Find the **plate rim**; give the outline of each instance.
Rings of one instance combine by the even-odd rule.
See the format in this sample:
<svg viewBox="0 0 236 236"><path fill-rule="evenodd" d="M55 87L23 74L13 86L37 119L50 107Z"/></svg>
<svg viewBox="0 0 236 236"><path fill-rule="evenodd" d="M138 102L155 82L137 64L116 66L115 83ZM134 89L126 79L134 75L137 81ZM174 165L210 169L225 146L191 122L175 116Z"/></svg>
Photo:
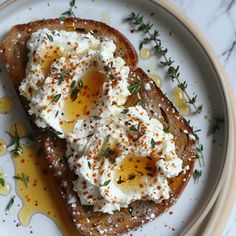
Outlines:
<svg viewBox="0 0 236 236"><path fill-rule="evenodd" d="M236 162L236 158L233 158L233 154L236 154L236 148L234 148L232 140L235 140L236 136L236 132L234 132L234 128L236 128L234 121L236 121L236 115L235 111L231 113L229 112L233 110L233 102L235 99L231 84L225 71L216 54L214 50L203 34L193 22L186 16L172 3L168 0L145 0L152 2L157 5L177 20L191 35L196 41L203 51L207 57L212 67L218 78L218 80L223 91L223 96L225 100L228 121L227 124L227 135L226 133L228 143L226 145L225 158L224 163L219 179L211 198L206 205L205 209L201 212L200 216L196 217L190 222L190 226L187 226L181 234L186 235L195 235L199 230L202 225L203 221L205 220L217 199L219 195L225 180L232 172L232 167L230 173L227 172L229 168L233 162L233 160ZM219 217L219 210L222 209L221 203L222 203L224 199L220 199L217 203L217 209L210 220L212 224L216 222L216 218ZM12 5L17 2L14 0L10 0L8 4L4 4L8 2L8 1L3 2L0 6L4 5L0 10L0 11ZM204 233L212 232L212 227L206 227Z"/></svg>
<svg viewBox="0 0 236 236"><path fill-rule="evenodd" d="M186 228L183 233L185 235L195 235L200 228L204 220L212 208L218 197L223 185L225 179L226 179L230 165L233 161L233 154L235 152L232 140L235 140L235 134L234 130L236 127L234 121L234 116L232 111L234 107L231 105L235 99L233 94L232 87L229 80L227 75L214 50L203 34L191 20L186 16L176 7L169 1L163 0L148 0L156 4L167 12L177 20L192 36L200 46L207 57L213 68L217 76L223 91L223 93L226 105L227 116L228 120L227 125L228 132L227 133L228 142L226 146L225 159L223 168L221 172L219 180L211 197L205 208L197 219L192 220L191 225ZM204 232L207 236L210 229L210 228Z"/></svg>

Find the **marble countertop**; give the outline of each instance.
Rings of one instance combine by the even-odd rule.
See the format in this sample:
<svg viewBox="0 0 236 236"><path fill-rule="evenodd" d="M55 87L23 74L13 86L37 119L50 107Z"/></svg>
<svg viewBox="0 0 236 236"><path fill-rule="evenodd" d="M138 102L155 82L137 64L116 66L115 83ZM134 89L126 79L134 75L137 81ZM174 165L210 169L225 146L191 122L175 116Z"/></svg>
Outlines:
<svg viewBox="0 0 236 236"><path fill-rule="evenodd" d="M232 85L235 96L236 94L236 80L235 76L236 64L236 0L208 0L206 5L206 0L170 0L180 11L193 21L193 22L200 30L210 43L218 56L221 62L224 66ZM236 231L236 200L231 214L222 236L234 236ZM4 2L4 0L0 0L0 3Z"/></svg>
<svg viewBox="0 0 236 236"><path fill-rule="evenodd" d="M232 85L235 96L236 94L236 78L235 74L236 66L236 0L197 0L193 1L187 0L171 0L171 2L194 23L200 30L210 43L218 56L221 62L224 66ZM236 198L235 200L234 207L229 218L224 230L222 236L236 236Z"/></svg>
<svg viewBox="0 0 236 236"><path fill-rule="evenodd" d="M186 0L171 0L171 2L195 24L200 30L210 43L218 56L219 56L221 62L224 66L233 87L235 95L236 93L236 80L235 76L236 62L236 0L208 0L206 5L206 0L198 0L194 1Z"/></svg>

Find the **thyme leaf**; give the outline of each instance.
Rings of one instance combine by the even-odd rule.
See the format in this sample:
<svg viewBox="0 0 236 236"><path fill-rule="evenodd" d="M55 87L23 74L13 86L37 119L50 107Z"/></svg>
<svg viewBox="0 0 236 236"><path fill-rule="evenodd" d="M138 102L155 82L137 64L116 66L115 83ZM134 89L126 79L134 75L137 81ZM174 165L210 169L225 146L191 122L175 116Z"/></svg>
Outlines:
<svg viewBox="0 0 236 236"><path fill-rule="evenodd" d="M4 179L0 177L0 184L3 188L5 185L5 180Z"/></svg>
<svg viewBox="0 0 236 236"><path fill-rule="evenodd" d="M193 174L194 181L195 183L199 183L199 180L202 174L202 170L198 170L196 168Z"/></svg>
<svg viewBox="0 0 236 236"><path fill-rule="evenodd" d="M141 86L141 82L139 82L135 84L128 87L128 89L132 95L133 94L136 93L140 90Z"/></svg>
<svg viewBox="0 0 236 236"><path fill-rule="evenodd" d="M90 170L91 168L91 164L88 160L88 166Z"/></svg>
<svg viewBox="0 0 236 236"><path fill-rule="evenodd" d="M78 83L78 86L81 90L83 87L83 81L80 79Z"/></svg>
<svg viewBox="0 0 236 236"><path fill-rule="evenodd" d="M110 182L112 180L108 180L106 181L101 185L103 186L107 186Z"/></svg>
<svg viewBox="0 0 236 236"><path fill-rule="evenodd" d="M151 144L152 148L154 148L156 144L155 140L152 138L151 140Z"/></svg>
<svg viewBox="0 0 236 236"><path fill-rule="evenodd" d="M97 115L93 116L93 119L96 120L100 120L102 118L99 116L95 116Z"/></svg>
<svg viewBox="0 0 236 236"><path fill-rule="evenodd" d="M101 152L100 156L102 157L103 156L107 158L109 158L113 156L114 152L115 151L111 150L108 146L106 149Z"/></svg>
<svg viewBox="0 0 236 236"><path fill-rule="evenodd" d="M46 33L47 37L51 43L52 41L53 43L53 37L50 35Z"/></svg>
<svg viewBox="0 0 236 236"><path fill-rule="evenodd" d="M9 211L12 206L14 203L15 196L13 196L8 203L5 209L5 211Z"/></svg>
<svg viewBox="0 0 236 236"><path fill-rule="evenodd" d="M58 94L54 96L52 100L52 102L56 102L54 103L58 102L61 97L61 94Z"/></svg>
<svg viewBox="0 0 236 236"><path fill-rule="evenodd" d="M126 108L122 110L124 111L120 112L123 114L127 114L129 111L130 110Z"/></svg>
<svg viewBox="0 0 236 236"><path fill-rule="evenodd" d="M74 87L71 93L72 102L73 100L74 102L77 98L78 94L80 91L79 89L75 87L75 89Z"/></svg>
<svg viewBox="0 0 236 236"><path fill-rule="evenodd" d="M70 74L68 71L64 70L60 73L59 78L58 84L60 85L64 79L65 78L71 75Z"/></svg>

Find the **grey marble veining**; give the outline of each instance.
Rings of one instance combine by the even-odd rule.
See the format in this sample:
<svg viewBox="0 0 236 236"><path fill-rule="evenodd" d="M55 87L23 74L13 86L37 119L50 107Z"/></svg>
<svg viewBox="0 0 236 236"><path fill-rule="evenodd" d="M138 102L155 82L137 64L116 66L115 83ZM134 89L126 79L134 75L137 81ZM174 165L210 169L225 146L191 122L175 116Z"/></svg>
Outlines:
<svg viewBox="0 0 236 236"><path fill-rule="evenodd" d="M233 86L235 92L236 94L236 80L235 76L236 62L236 0L207 0L209 1L201 0L171 0L172 3L179 9L189 18L190 18L205 36L208 40L224 65Z"/></svg>

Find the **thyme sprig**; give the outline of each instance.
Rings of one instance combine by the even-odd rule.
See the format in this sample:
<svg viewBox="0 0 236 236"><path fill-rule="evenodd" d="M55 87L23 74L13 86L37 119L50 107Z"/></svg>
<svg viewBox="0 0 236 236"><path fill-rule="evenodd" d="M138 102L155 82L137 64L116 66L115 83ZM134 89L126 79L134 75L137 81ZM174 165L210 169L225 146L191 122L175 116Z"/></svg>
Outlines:
<svg viewBox="0 0 236 236"><path fill-rule="evenodd" d="M195 133L201 130L196 130L198 131L194 131L194 135L196 139L196 158L199 162L199 164L201 167L205 165L203 151L203 146L200 142L199 136Z"/></svg>
<svg viewBox="0 0 236 236"><path fill-rule="evenodd" d="M14 135L11 134L7 132L7 134L11 137L12 141L11 140L10 144L9 144L5 147L8 148L12 146L14 146L14 148L10 151L13 156L13 157L17 157L21 155L23 153L23 149L21 145L20 144L20 137L18 133L16 123L15 125L15 131Z"/></svg>
<svg viewBox="0 0 236 236"><path fill-rule="evenodd" d="M13 176L14 179L22 181L25 185L27 188L29 185L29 176L23 173L22 174L20 177L19 175Z"/></svg>
<svg viewBox="0 0 236 236"><path fill-rule="evenodd" d="M64 20L69 17L73 17L77 18L76 17L74 13L73 10L76 6L75 7L76 3L76 0L71 0L69 4L70 7L69 8L67 11L63 12L59 18L60 21L64 21Z"/></svg>
<svg viewBox="0 0 236 236"><path fill-rule="evenodd" d="M197 183L198 183L200 178L202 174L202 170L195 169L194 173L193 171L194 182Z"/></svg>
<svg viewBox="0 0 236 236"><path fill-rule="evenodd" d="M180 80L179 66L173 66L174 60L170 57L167 56L168 49L162 46L162 43L160 37L159 39L160 33L156 30L152 31L152 29L153 25L149 22L145 22L143 18L139 13L131 12L127 20L131 24L136 26L136 31L140 31L144 32L145 36L139 47L141 49L143 46L153 42L155 45L153 49L157 56L161 56L165 60L161 61L162 66L167 66L167 74L170 79L177 82L177 86L182 90L187 99L187 102L191 105L192 105L194 109L194 113L200 113L202 110L202 105L198 106L196 105L197 99L197 94L193 97L190 96L187 91L187 86L188 86L186 81L182 82Z"/></svg>
<svg viewBox="0 0 236 236"><path fill-rule="evenodd" d="M213 125L209 131L208 130L208 135L213 134L214 134L218 131L216 130L220 130L221 126L224 122L224 119L222 118L216 118Z"/></svg>

